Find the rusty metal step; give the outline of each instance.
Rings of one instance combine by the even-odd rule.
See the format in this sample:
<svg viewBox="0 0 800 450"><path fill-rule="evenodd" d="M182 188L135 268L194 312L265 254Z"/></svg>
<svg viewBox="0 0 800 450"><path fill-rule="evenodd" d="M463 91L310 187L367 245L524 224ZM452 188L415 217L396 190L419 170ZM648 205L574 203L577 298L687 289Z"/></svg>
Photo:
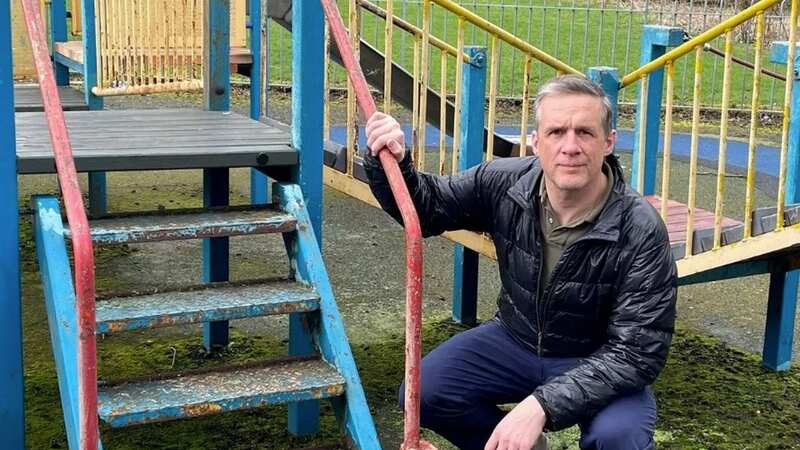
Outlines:
<svg viewBox="0 0 800 450"><path fill-rule="evenodd" d="M149 381L133 382L107 387L100 386L98 394L98 413L101 419L113 427L118 427L206 415L230 411L255 408L259 406L333 397L343 395L345 388L345 380L334 367L319 359L302 359L278 361L255 367L228 368L221 371L210 371Z"/></svg>
<svg viewBox="0 0 800 450"><path fill-rule="evenodd" d="M96 302L96 324L98 333L108 333L147 328L163 327L184 324L228 320L298 312L307 312L319 309L319 295L311 288L299 283L287 280L275 280L257 284L233 285L229 284L213 285L194 290L154 293L156 294L112 298Z"/></svg>
<svg viewBox="0 0 800 450"><path fill-rule="evenodd" d="M188 210L142 213L144 214L111 216L91 221L90 225L93 242L111 244L134 243L205 238L256 234L279 233L295 230L297 220L294 217L277 210L264 208L250 209ZM71 230L64 229L65 237L71 238Z"/></svg>

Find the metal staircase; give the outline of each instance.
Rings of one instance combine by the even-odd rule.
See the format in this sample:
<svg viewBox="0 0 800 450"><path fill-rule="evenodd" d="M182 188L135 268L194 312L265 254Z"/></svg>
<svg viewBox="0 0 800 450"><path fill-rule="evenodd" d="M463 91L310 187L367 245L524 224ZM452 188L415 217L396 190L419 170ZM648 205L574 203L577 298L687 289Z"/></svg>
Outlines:
<svg viewBox="0 0 800 450"><path fill-rule="evenodd" d="M183 211L111 216L90 222L93 243L119 244L279 233L283 235L292 271L283 279L237 283L210 283L194 289L100 300L96 302L96 333L105 333L282 314L307 313L305 322L312 337L313 351L309 356L291 357L251 364L171 374L156 374L146 379L98 386L97 413L101 420L114 427L178 419L299 401L334 398L334 408L354 446L361 449L379 448L377 437L316 239L298 185L279 183L276 187L276 203L267 207ZM69 443L71 448L79 448L79 377L76 352L78 345L76 300L67 248L72 232L62 220L57 198L38 195L33 201L37 256L43 279L53 351L56 363Z"/></svg>

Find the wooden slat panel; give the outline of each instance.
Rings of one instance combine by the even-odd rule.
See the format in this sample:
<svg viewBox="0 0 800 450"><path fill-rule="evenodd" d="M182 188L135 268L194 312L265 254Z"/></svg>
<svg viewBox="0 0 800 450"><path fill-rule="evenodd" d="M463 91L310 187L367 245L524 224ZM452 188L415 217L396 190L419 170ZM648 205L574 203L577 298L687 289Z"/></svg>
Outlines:
<svg viewBox="0 0 800 450"><path fill-rule="evenodd" d="M70 41L68 42L59 42L55 43L55 48L56 52L72 60L82 64L84 59L82 41ZM240 45L238 46L231 46L230 51L230 62L233 64L250 64L252 61L252 55L249 49ZM178 49L173 51L179 55L187 52ZM195 57L199 64L199 55L195 55Z"/></svg>
<svg viewBox="0 0 800 450"><path fill-rule="evenodd" d="M287 132L234 113L196 110L126 110L122 111L74 111L65 114L78 171L175 169L217 167L283 166L297 164L297 153L291 146L291 135ZM16 113L18 173L51 173L55 170L47 127L42 113Z"/></svg>

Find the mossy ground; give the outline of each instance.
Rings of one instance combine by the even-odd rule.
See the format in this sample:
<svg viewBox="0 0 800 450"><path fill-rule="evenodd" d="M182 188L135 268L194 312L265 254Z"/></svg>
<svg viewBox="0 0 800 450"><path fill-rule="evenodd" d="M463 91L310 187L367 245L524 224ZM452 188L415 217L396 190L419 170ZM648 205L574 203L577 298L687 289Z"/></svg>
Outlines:
<svg viewBox="0 0 800 450"><path fill-rule="evenodd" d="M668 364L654 387L659 404L658 447L668 449L800 449L800 370L778 373L762 370L758 355L738 349L758 350L763 327L764 277L682 288L679 292L679 325ZM402 416L396 407L396 389L402 378L402 234L383 214L333 191L326 191L324 239L326 262L344 319L373 416L384 448L397 448L401 438ZM100 377L107 380L222 364L254 361L286 353L285 323L275 318L271 322L235 323L230 347L221 354L209 355L202 351L197 327L100 337L99 343ZM260 448L279 449L342 445L341 434L328 404L324 401L320 433L310 438L296 438L287 434L284 406L117 430L101 428L105 449L170 448L239 449ZM32 449L67 448L40 282L36 270L30 223L24 216L21 220L23 272L23 298L27 444ZM196 248L184 243L158 246L103 247L97 250L98 290L103 293L195 282L199 272ZM109 179L109 201L113 211L200 206L200 173L192 171L173 174L112 174ZM452 244L439 238L426 240L424 349L428 350L464 328L448 320ZM235 279L284 273L286 265L279 242L259 242L257 246L232 244L237 261L233 271ZM484 320L492 315L498 280L494 263L482 258L479 317ZM55 192L53 177L21 177L21 204L27 204L30 193ZM196 104L196 96L163 96L155 103L135 98L111 107L133 107ZM550 435L552 449L577 449L577 428ZM232 198L236 203L246 201L247 172L233 171ZM713 177L705 177L698 195L701 207L713 204ZM733 179L728 191L733 205L741 203L741 180ZM441 438L426 434L441 449L450 448ZM685 163L674 162L676 173L686 172ZM675 181L675 195L682 195L680 181ZM275 115L287 114L285 109L275 108ZM771 197L761 192L759 197L764 203Z"/></svg>

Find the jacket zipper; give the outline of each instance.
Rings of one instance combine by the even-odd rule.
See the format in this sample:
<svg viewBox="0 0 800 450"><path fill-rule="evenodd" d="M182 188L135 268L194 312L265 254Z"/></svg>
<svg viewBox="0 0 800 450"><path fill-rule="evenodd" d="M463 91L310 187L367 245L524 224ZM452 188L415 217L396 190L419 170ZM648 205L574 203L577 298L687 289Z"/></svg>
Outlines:
<svg viewBox="0 0 800 450"><path fill-rule="evenodd" d="M562 265L562 262L579 242L583 241L585 238L581 238L568 246L561 255L550 275L550 280L542 294L542 298L540 300L542 310L540 314L538 306L537 310L538 342L537 354L541 357L542 355L542 345L544 329L542 325L545 323L544 318L550 298L550 294L559 269ZM541 265L540 263L539 276L541 282Z"/></svg>
<svg viewBox="0 0 800 450"><path fill-rule="evenodd" d="M542 292L541 298L538 298L538 301L536 305L537 336L538 338L537 355L541 357L543 333L540 309L541 303L543 303L545 290L539 288L542 284L542 273L543 257L541 241L537 241L537 246L539 251L540 263L538 270L538 275L537 296L539 295L538 292Z"/></svg>

